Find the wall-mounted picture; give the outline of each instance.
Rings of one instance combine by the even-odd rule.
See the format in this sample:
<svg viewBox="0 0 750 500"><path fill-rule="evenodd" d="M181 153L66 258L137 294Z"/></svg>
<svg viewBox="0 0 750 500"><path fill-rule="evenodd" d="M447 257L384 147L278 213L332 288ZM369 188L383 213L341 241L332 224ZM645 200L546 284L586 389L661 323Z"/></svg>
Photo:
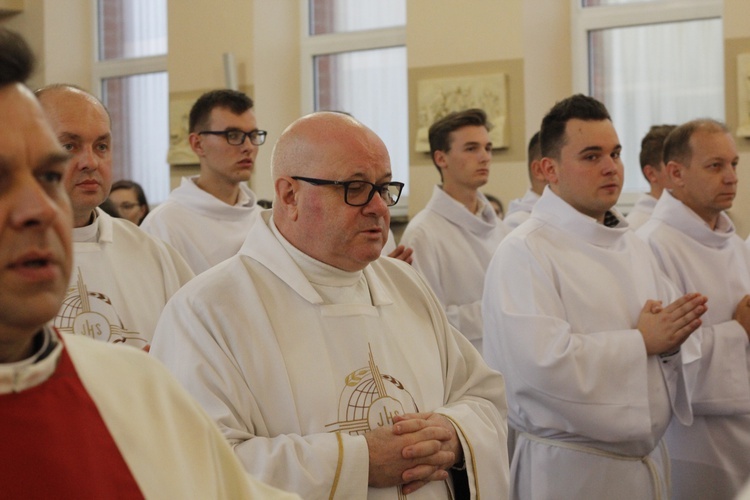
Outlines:
<svg viewBox="0 0 750 500"><path fill-rule="evenodd" d="M192 150L188 141L189 131L189 114L192 106L201 94L201 92L183 92L181 93L171 93L169 102L170 136L170 141L167 162L172 165L195 165L199 164L199 159Z"/></svg>
<svg viewBox="0 0 750 500"><path fill-rule="evenodd" d="M432 123L451 112L472 108L480 108L484 110L493 126L490 135L494 149L508 148L508 106L507 99L508 75L504 73L496 74L445 78L427 79L417 82L418 127L415 148L417 152L429 152L428 129Z"/></svg>

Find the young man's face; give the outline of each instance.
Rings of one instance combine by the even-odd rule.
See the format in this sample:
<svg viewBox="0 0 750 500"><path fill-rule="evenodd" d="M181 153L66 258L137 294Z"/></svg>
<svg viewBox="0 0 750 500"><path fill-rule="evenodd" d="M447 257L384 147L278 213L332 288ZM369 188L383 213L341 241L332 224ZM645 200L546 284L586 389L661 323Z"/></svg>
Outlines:
<svg viewBox="0 0 750 500"><path fill-rule="evenodd" d="M67 288L72 264L72 211L62 180L69 156L60 146L35 98L28 89L20 85L8 85L0 89L0 168L0 362L16 361L28 357L33 336L44 323L52 319L59 310Z"/></svg>
<svg viewBox="0 0 750 500"><path fill-rule="evenodd" d="M195 152L201 160L201 177L205 176L219 180L222 184L235 185L249 180L253 171L256 157L260 146L253 145L247 136L241 145L230 145L224 136L192 133L191 144ZM227 108L217 107L211 111L206 131L228 131L235 130L245 132L249 132L257 129L256 117L251 109L237 115Z"/></svg>
<svg viewBox="0 0 750 500"><path fill-rule="evenodd" d="M444 186L457 186L469 189L477 189L488 182L492 153L492 146L487 128L483 126L475 126L471 125L460 128L450 133L449 138L450 149L446 151L435 151L434 158L437 165L441 168Z"/></svg>
<svg viewBox="0 0 750 500"><path fill-rule="evenodd" d="M560 159L543 158L543 169L553 191L581 213L602 221L606 212L617 203L622 187L624 169L620 157L621 145L611 120L587 121L572 119L566 125L565 141L560 153Z"/></svg>

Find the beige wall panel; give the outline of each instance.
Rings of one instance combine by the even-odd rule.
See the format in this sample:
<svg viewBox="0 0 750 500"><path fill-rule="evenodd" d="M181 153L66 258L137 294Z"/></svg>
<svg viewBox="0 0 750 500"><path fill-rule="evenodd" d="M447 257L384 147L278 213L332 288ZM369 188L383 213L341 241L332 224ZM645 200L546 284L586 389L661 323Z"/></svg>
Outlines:
<svg viewBox="0 0 750 500"><path fill-rule="evenodd" d="M185 2L181 0L168 0L168 11L169 55L168 59L169 87L171 92L176 92L225 87L225 76L223 60L223 53L233 53L235 61L237 80L240 87L253 84L253 49L254 37L252 28L253 10L253 3L246 0L215 0L203 2Z"/></svg>
<svg viewBox="0 0 750 500"><path fill-rule="evenodd" d="M279 1L255 0L254 17L252 25L255 42L253 46L255 66L254 71L254 81L257 97L255 105L258 127L268 131L267 142L261 148L256 161L256 166L251 185L254 191L260 198L272 200L274 191L270 167L271 152L276 141L286 127L300 115L300 46L299 42L300 28L299 23L300 9L297 1Z"/></svg>
<svg viewBox="0 0 750 500"><path fill-rule="evenodd" d="M446 0L407 0L407 40L409 68L505 59L516 59L522 57L522 0L472 0L468 1Z"/></svg>

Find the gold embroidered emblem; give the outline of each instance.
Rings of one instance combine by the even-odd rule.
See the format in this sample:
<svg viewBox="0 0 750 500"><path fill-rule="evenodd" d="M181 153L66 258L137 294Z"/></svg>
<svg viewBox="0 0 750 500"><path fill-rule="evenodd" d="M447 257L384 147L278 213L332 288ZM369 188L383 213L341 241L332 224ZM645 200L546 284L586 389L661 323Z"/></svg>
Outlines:
<svg viewBox="0 0 750 500"><path fill-rule="evenodd" d="M360 368L350 373L345 377L344 386L339 399L338 421L327 425L331 432L347 432L352 435L362 434L375 428L393 424L393 419L396 415L419 412L418 407L412 396L398 379L388 374L382 374L374 359L371 347L368 344L369 352L369 362L367 367Z"/></svg>
<svg viewBox="0 0 750 500"><path fill-rule="evenodd" d="M61 332L87 336L97 340L113 343L127 343L136 347L144 347L148 341L137 332L129 331L122 323L112 302L108 296L102 293L88 291L79 267L77 285L68 289L61 308L53 323Z"/></svg>

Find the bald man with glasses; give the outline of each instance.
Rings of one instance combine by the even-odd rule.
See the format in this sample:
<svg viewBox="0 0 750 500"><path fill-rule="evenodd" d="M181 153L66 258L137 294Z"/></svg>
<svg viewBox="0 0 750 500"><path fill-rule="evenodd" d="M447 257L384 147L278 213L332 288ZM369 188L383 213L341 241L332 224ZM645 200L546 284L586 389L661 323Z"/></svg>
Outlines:
<svg viewBox="0 0 750 500"><path fill-rule="evenodd" d="M507 498L508 474L506 409L503 376L489 369L468 340L450 325L440 304L420 275L404 262L379 256L388 234L389 206L396 205L404 184L393 181L387 149L376 134L348 115L326 112L305 116L288 127L274 148L272 163L275 191L274 210L263 212L254 223L239 254L197 277L174 298L161 318L153 352L213 416L248 471L272 485L281 485L305 498L432 499L480 497Z"/></svg>
<svg viewBox="0 0 750 500"><path fill-rule="evenodd" d="M189 116L189 142L200 163L200 173L196 176L183 178L179 187L172 191L168 200L152 211L141 224L142 229L172 245L187 261L194 273L198 274L232 256L238 252L254 219L261 210L256 196L248 185L259 149L266 139L266 131L258 129L251 98L239 91L220 89L205 93L194 103Z"/></svg>

